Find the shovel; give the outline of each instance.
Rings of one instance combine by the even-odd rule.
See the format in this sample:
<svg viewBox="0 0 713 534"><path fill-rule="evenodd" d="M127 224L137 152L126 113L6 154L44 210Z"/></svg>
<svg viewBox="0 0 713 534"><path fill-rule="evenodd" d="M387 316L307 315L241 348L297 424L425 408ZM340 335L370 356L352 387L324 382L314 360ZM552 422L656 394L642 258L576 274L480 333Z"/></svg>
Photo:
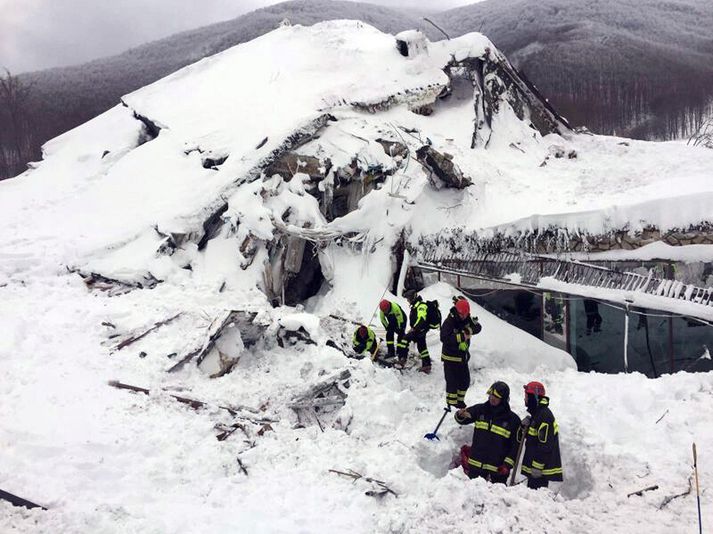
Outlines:
<svg viewBox="0 0 713 534"><path fill-rule="evenodd" d="M435 429L432 433L428 433L424 435L424 439L425 438L432 441L433 439L440 441L437 435L438 430L440 427L446 416L450 411L450 407L445 407L444 412L439 421Z"/></svg>

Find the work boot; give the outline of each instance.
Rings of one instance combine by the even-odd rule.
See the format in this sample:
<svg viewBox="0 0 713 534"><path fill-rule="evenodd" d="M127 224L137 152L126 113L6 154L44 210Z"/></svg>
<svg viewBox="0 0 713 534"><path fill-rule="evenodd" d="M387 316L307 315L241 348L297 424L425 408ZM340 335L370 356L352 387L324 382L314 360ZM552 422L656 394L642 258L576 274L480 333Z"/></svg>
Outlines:
<svg viewBox="0 0 713 534"><path fill-rule="evenodd" d="M431 370L431 366L430 364L428 365L422 365L419 371L426 374L430 374Z"/></svg>
<svg viewBox="0 0 713 534"><path fill-rule="evenodd" d="M458 409L468 408L465 402L463 401L458 401L456 405L454 406Z"/></svg>

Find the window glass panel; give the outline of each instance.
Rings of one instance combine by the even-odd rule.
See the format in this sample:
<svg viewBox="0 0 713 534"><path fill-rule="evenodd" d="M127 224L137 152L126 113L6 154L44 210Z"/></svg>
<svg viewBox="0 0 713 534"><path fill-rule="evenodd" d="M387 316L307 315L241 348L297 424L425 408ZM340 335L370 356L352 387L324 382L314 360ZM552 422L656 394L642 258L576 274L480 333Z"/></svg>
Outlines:
<svg viewBox="0 0 713 534"><path fill-rule="evenodd" d="M624 311L591 299L570 298L569 305L570 351L576 361L580 371L593 371L607 373L624 372L623 356L624 336Z"/></svg>
<svg viewBox="0 0 713 534"><path fill-rule="evenodd" d="M629 371L642 373L654 379L664 373L670 372L669 344L669 317L660 317L662 313L658 311L638 308L633 308L630 313L628 347L628 353Z"/></svg>
<svg viewBox="0 0 713 534"><path fill-rule="evenodd" d="M542 340L541 297L531 291L512 289L501 290L475 289L464 292L481 306L506 322L537 337Z"/></svg>
<svg viewBox="0 0 713 534"><path fill-rule="evenodd" d="M562 298L559 294L548 292L542 294L543 318L543 339L546 343L566 351L567 349L567 330L568 326L566 320L566 300Z"/></svg>
<svg viewBox="0 0 713 534"><path fill-rule="evenodd" d="M713 362L710 358L713 347L713 327L691 318L683 318L677 317L672 319L673 323L673 330L672 343L673 349L674 371L708 371L713 370Z"/></svg>

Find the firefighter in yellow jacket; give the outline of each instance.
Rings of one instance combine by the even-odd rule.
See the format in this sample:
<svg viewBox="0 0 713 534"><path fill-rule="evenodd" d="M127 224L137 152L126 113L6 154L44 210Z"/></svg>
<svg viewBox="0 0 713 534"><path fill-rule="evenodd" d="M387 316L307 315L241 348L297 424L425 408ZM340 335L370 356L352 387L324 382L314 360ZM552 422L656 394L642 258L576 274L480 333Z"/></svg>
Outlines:
<svg viewBox="0 0 713 534"><path fill-rule="evenodd" d="M352 340L352 348L356 354L360 355L366 352L372 360L376 357L379 346L374 331L370 328L364 325L360 325L354 332Z"/></svg>
<svg viewBox="0 0 713 534"><path fill-rule="evenodd" d="M501 483L505 484L517 454L518 444L517 436L520 429L520 418L510 409L509 402L510 391L508 385L501 381L495 381L488 390L488 401L458 410L455 415L456 422L462 425L473 424L474 428L472 443L469 451L468 464L468 474L470 478L481 477L494 483Z"/></svg>
<svg viewBox="0 0 713 534"><path fill-rule="evenodd" d="M525 404L530 415L523 420L523 428L527 428L524 454L521 471L528 479L528 487L534 489L548 486L550 481L563 481L563 474L559 444L559 427L549 407L549 399L545 393L545 388L542 383L533 381L523 386L525 391Z"/></svg>
<svg viewBox="0 0 713 534"><path fill-rule="evenodd" d="M406 359L408 351L408 342L404 339L407 319L405 312L398 303L383 299L379 304L381 324L385 327L387 347L387 357L391 359L398 355L399 361L402 362Z"/></svg>

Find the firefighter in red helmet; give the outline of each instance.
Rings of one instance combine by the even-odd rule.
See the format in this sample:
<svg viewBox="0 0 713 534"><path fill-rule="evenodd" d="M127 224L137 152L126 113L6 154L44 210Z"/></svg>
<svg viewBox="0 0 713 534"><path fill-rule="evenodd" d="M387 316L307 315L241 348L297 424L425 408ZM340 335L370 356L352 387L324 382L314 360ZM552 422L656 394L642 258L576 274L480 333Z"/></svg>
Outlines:
<svg viewBox="0 0 713 534"><path fill-rule="evenodd" d="M385 327L387 347L387 357L391 359L398 355L400 361L406 359L408 351L408 341L405 340L405 334L407 317L404 311L398 303L384 299L379 304L381 324Z"/></svg>
<svg viewBox="0 0 713 534"><path fill-rule="evenodd" d="M478 334L482 328L477 319L471 318L469 302L465 298L461 297L455 299L449 314L443 323L440 336L442 344L442 359L446 384L446 403L448 408L454 407L461 408L466 408L465 396L470 384L470 375L468 363L470 358L469 349L472 336Z"/></svg>
<svg viewBox="0 0 713 534"><path fill-rule="evenodd" d="M360 325L354 332L352 340L352 346L355 353L360 355L366 351L373 360L376 357L379 346L374 331L365 325Z"/></svg>
<svg viewBox="0 0 713 534"><path fill-rule="evenodd" d="M495 483L505 483L517 457L518 447L517 435L520 428L520 418L510 409L509 402L510 391L508 385L501 381L495 381L487 391L489 401L458 410L455 415L456 422L462 425L473 424L474 428L472 444L468 453L467 466L467 473L470 478L480 477Z"/></svg>
<svg viewBox="0 0 713 534"><path fill-rule="evenodd" d="M546 395L544 384L533 381L523 386L525 394L525 404L530 415L523 420L523 427L527 428L524 457L522 463L521 471L528 479L528 487L534 489L542 487L547 487L550 481L563 481L563 473L559 445L559 427L549 407L549 399Z"/></svg>

